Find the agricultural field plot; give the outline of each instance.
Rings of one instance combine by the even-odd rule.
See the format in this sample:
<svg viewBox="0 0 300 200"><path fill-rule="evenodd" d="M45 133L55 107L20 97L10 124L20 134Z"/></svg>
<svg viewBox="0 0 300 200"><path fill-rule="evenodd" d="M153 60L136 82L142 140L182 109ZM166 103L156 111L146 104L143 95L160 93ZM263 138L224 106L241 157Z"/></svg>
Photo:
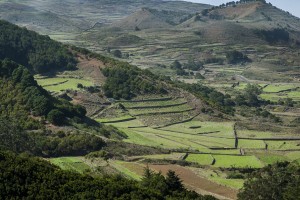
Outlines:
<svg viewBox="0 0 300 200"><path fill-rule="evenodd" d="M248 149L265 149L266 145L264 141L262 140L249 140L239 139L238 142L238 146L239 148Z"/></svg>
<svg viewBox="0 0 300 200"><path fill-rule="evenodd" d="M294 100L292 101L300 101L300 90L299 88L293 91L289 91L274 93L264 93L260 95L261 98L266 100L270 100L271 101L276 102L281 99L283 99L290 98Z"/></svg>
<svg viewBox="0 0 300 200"><path fill-rule="evenodd" d="M144 127L144 125L141 121L137 119L127 121L119 122L109 122L105 124L110 125L117 127L129 137L124 140L126 142L149 146L157 146L170 149L177 149L181 148L188 149L198 150L202 152L210 152L214 151L221 154L237 154L240 152L237 150L212 150L208 148L234 148L235 140L233 136L233 123L221 123L207 122L202 122L200 123L205 129L202 131L215 131L218 133L208 134L197 134L194 130L198 128L199 124L198 122L187 122L188 126L184 125L185 126L180 128L182 129L176 128L178 125L167 127L171 129L171 130L160 129L148 127ZM224 132L219 132L215 130L221 130ZM174 130L178 130L181 132L175 131L171 131ZM213 126L216 129L212 129Z"/></svg>
<svg viewBox="0 0 300 200"><path fill-rule="evenodd" d="M112 125L118 128L124 128L133 127L137 127L144 126L144 125L140 120L136 119L133 119L131 120L119 122L109 122L105 124L110 125Z"/></svg>
<svg viewBox="0 0 300 200"><path fill-rule="evenodd" d="M206 178L209 180L219 184L225 186L235 189L241 189L243 186L244 180L242 179L229 179L227 178L228 174L220 170L207 168L194 168L190 167L189 169L190 169L196 173L198 175Z"/></svg>
<svg viewBox="0 0 300 200"><path fill-rule="evenodd" d="M234 88L238 90L243 90L247 87L248 83L240 83L239 85ZM262 83L258 83L260 84L256 84L261 87L262 87L262 88L266 86L268 84Z"/></svg>
<svg viewBox="0 0 300 200"><path fill-rule="evenodd" d="M208 135L218 137L223 137L234 138L233 131L234 122L209 122L193 121L189 121L191 122L187 122L169 126L168 127L162 128L162 130L178 132L194 134L200 134L211 133Z"/></svg>
<svg viewBox="0 0 300 200"><path fill-rule="evenodd" d="M256 154L256 157L260 160L267 165L269 164L273 164L277 162L290 161L292 160L290 159L286 156L281 154L268 153L264 152L266 153L262 153Z"/></svg>
<svg viewBox="0 0 300 200"><path fill-rule="evenodd" d="M292 151L294 152L289 152L284 155L291 160L296 161L300 164L300 152L298 151Z"/></svg>
<svg viewBox="0 0 300 200"><path fill-rule="evenodd" d="M211 165L213 162L213 157L209 154L189 154L187 158L184 160L191 162L195 162L201 165Z"/></svg>
<svg viewBox="0 0 300 200"><path fill-rule="evenodd" d="M160 107L174 105L184 103L187 101L183 98L177 98L175 99L168 100L154 101L136 102L132 102L128 101L126 102L122 102L123 106L128 109L138 107L155 107L162 106Z"/></svg>
<svg viewBox="0 0 300 200"><path fill-rule="evenodd" d="M295 101L300 101L300 90L299 87L296 91L292 91L287 93L287 97L293 99Z"/></svg>
<svg viewBox="0 0 300 200"><path fill-rule="evenodd" d="M274 93L264 93L259 95L261 99L266 100L268 100L274 102L278 102L279 99L283 99L287 98L284 94Z"/></svg>
<svg viewBox="0 0 300 200"><path fill-rule="evenodd" d="M222 68L213 69L213 71L221 73L226 73L224 74L229 75L242 74L242 73L244 70L244 68L236 68L224 67L220 67Z"/></svg>
<svg viewBox="0 0 300 200"><path fill-rule="evenodd" d="M214 194L218 196L218 198L223 199L236 199L237 191L236 189L233 189L217 183L214 181L212 181L196 172L196 168L184 167L176 165L156 165L152 164L148 166L154 170L158 172L162 172L163 175L167 175L165 174L170 170L172 170L176 172L188 189L193 189L197 191L199 188L201 192L206 191L210 193L208 194ZM203 169L198 169L201 170Z"/></svg>
<svg viewBox="0 0 300 200"><path fill-rule="evenodd" d="M42 86L45 89L52 92L58 92L70 89L73 90L79 90L78 86L76 85L81 84L86 87L93 86L94 84L90 81L81 79L71 78L37 78L36 80L38 84Z"/></svg>
<svg viewBox="0 0 300 200"><path fill-rule="evenodd" d="M195 134L177 132L173 132L165 130L157 129L147 127L145 128L138 128L134 130L144 133L150 133L168 138L171 140L178 140L182 142L186 142L188 141L194 143L193 147L199 146L210 147L216 147L227 148L234 147L234 142L235 142L234 138L230 139L224 138L205 136L207 135Z"/></svg>
<svg viewBox="0 0 300 200"><path fill-rule="evenodd" d="M78 157L62 157L58 158L52 158L48 160L55 165L59 166L61 169L66 170L75 171L81 173L85 172L85 171L90 169L90 167L86 164L83 162L82 158Z"/></svg>
<svg viewBox="0 0 300 200"><path fill-rule="evenodd" d="M100 118L94 119L97 121L101 123L112 123L123 122L130 121L135 119L136 118L129 115L124 115L126 116L123 116L115 118L104 118L98 119Z"/></svg>
<svg viewBox="0 0 300 200"><path fill-rule="evenodd" d="M189 148L189 145L179 142L175 141L177 140L172 140L165 137L160 137L157 135L150 133L140 132L130 129L119 129L122 131L128 136L128 138L123 140L125 142L137 144L141 145L159 147L169 149L185 148Z"/></svg>
<svg viewBox="0 0 300 200"><path fill-rule="evenodd" d="M125 142L148 146L153 146L170 149L186 149L197 150L201 152L209 152L213 151L208 147L216 147L223 148L230 147L234 145L234 140L228 140L221 138L212 138L206 137L196 138L192 135L171 133L173 132L162 131L150 128L136 128L132 129L124 128L119 129L124 132L129 138L124 139ZM219 150L218 153L225 154L238 154L238 151L227 152L227 150Z"/></svg>
<svg viewBox="0 0 300 200"><path fill-rule="evenodd" d="M300 150L300 140L298 141L265 141L268 145L268 150Z"/></svg>
<svg viewBox="0 0 300 200"><path fill-rule="evenodd" d="M158 128L159 127L163 127L167 124L172 124L181 122L187 120L189 120L194 117L198 114L195 110L191 110L193 111L189 111L177 113L170 113L164 114L160 113L159 115L146 115L138 117L145 125Z"/></svg>
<svg viewBox="0 0 300 200"><path fill-rule="evenodd" d="M240 149L229 149L217 150L215 149L211 150L213 149L208 149L206 152L205 149L201 149L201 152L204 153L209 153L215 155L240 155Z"/></svg>
<svg viewBox="0 0 300 200"><path fill-rule="evenodd" d="M170 107L159 108L155 108L137 109L129 109L130 114L134 116L144 115L151 114L155 114L153 115L164 113L181 112L183 112L188 111L194 109L187 104L183 104L183 105L174 106Z"/></svg>
<svg viewBox="0 0 300 200"><path fill-rule="evenodd" d="M221 155L213 155L216 161L214 165L212 166L216 167L220 167L229 168L233 167L242 168L249 168L247 167L256 168L260 168L264 166L264 164L255 156L239 156Z"/></svg>
<svg viewBox="0 0 300 200"><path fill-rule="evenodd" d="M270 132L264 131L246 130L237 130L237 134L239 138L258 138L256 139L263 138L290 138L297 137L296 135L280 132Z"/></svg>
<svg viewBox="0 0 300 200"><path fill-rule="evenodd" d="M172 153L168 154L164 154L150 155L143 156L143 158L154 159L170 160L182 160L186 154L184 153Z"/></svg>
<svg viewBox="0 0 300 200"><path fill-rule="evenodd" d="M289 90L295 89L299 87L300 87L300 85L296 84L271 84L269 85L263 89L263 92L268 93L276 93Z"/></svg>
<svg viewBox="0 0 300 200"><path fill-rule="evenodd" d="M231 88L233 84L225 83L220 84L218 83L212 83L208 82L204 84L207 85L216 89L222 89Z"/></svg>
<svg viewBox="0 0 300 200"><path fill-rule="evenodd" d="M135 163L131 163L122 161L115 160L117 161L109 161L110 164L117 170L122 174L129 178L136 180L141 180L141 178L143 174L145 167L144 165Z"/></svg>

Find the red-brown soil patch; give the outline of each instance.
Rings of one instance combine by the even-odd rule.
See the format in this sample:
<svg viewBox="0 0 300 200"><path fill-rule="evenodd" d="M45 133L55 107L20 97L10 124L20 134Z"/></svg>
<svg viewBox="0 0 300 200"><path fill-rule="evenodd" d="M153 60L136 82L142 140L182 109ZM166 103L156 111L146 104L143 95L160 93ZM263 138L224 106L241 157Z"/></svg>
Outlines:
<svg viewBox="0 0 300 200"><path fill-rule="evenodd" d="M183 182L187 188L194 190L199 193L204 194L212 195L220 199L236 199L237 197L237 191L233 189L223 186L208 180L199 176L192 171L187 168L176 165L149 165L150 168L157 171L161 171L164 175L169 171L167 170L172 170L176 172L178 175L183 181Z"/></svg>
<svg viewBox="0 0 300 200"><path fill-rule="evenodd" d="M95 58L90 58L86 56L82 55L79 55L77 59L78 59L79 62L77 66L79 70L83 72L84 76L92 78L94 83L97 85L102 85L104 84L106 79L104 75L102 73L100 69L104 67L105 67L104 63L101 61Z"/></svg>

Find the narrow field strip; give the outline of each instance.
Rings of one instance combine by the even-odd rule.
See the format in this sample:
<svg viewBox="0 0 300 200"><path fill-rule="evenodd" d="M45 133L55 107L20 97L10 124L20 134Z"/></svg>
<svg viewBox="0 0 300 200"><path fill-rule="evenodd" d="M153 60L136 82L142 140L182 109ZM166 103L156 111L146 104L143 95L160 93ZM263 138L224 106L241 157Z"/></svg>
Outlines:
<svg viewBox="0 0 300 200"><path fill-rule="evenodd" d="M76 157L60 157L58 158L53 158L49 159L50 162L60 167L61 169L66 170L75 171L81 173L82 173L86 170L88 170L91 168L88 165L83 162L80 158Z"/></svg>
<svg viewBox="0 0 300 200"><path fill-rule="evenodd" d="M133 100L119 100L115 102L126 103L130 103L145 102L150 102L154 101L152 102L159 101L168 101L174 99L171 97L166 97L162 98L159 98L149 99Z"/></svg>
<svg viewBox="0 0 300 200"><path fill-rule="evenodd" d="M150 109L134 110L129 110L130 114L134 116L145 116L150 115L167 114L172 114L188 112L195 110L195 108L191 108L188 106L181 107L179 106L175 106L177 107L172 107L157 109L159 110L154 109Z"/></svg>
<svg viewBox="0 0 300 200"><path fill-rule="evenodd" d="M143 106L139 106L125 107L128 109L153 109L164 108L175 107L187 104L186 100L185 102L179 103L175 103L167 105L157 105Z"/></svg>
<svg viewBox="0 0 300 200"><path fill-rule="evenodd" d="M123 122L130 121L136 119L135 117L129 116L122 116L124 117L114 118L110 118L96 119L98 118L94 119L98 122L103 123L114 123Z"/></svg>

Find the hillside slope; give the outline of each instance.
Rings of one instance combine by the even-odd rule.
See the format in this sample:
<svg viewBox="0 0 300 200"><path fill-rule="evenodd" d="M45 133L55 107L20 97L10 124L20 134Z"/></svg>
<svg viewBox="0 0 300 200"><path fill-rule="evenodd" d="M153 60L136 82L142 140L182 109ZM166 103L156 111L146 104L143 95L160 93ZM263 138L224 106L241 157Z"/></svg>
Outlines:
<svg viewBox="0 0 300 200"><path fill-rule="evenodd" d="M110 24L115 21L119 20L144 7L156 9L175 11L188 14L192 14L206 8L210 8L212 6L201 4L195 4L187 2L173 1L151 0L152 1L145 0L141 1L137 0L111 1L104 0L74 1L70 0L62 1L57 0L49 2L43 1L27 0L23 1L19 0L14 2L6 1L0 2L0 17L3 19L39 32L43 34L59 34L63 33L68 34L76 34L93 26L97 23L104 24Z"/></svg>
<svg viewBox="0 0 300 200"><path fill-rule="evenodd" d="M114 27L118 27L124 29L128 29L133 30L137 29L137 30L141 29L158 28L166 28L170 27L170 23L169 25L167 22L160 18L156 16L147 9L144 8L139 11L117 22L112 25Z"/></svg>

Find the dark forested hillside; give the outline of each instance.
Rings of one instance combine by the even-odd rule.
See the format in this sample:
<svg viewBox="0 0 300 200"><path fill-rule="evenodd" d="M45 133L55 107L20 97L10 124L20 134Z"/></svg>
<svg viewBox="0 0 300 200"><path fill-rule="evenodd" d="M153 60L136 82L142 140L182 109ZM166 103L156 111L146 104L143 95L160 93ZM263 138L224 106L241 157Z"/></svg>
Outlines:
<svg viewBox="0 0 300 200"><path fill-rule="evenodd" d="M36 155L43 156L76 155L84 155L92 151L101 149L104 143L99 137L87 134L51 134L41 130L45 127L46 120L56 125L60 125L72 123L75 121L78 123L85 123L82 121L85 116L85 109L80 106L75 106L66 101L52 97L48 92L38 85L28 70L24 67L8 60L0 61L0 87L1 85L0 95L0 149L10 150L16 152L29 152ZM38 129L42 131L32 133L29 131ZM101 130L99 125L100 132Z"/></svg>
<svg viewBox="0 0 300 200"><path fill-rule="evenodd" d="M299 199L300 195L300 168L298 162L291 163L286 162L282 163L277 163L273 165L270 165L258 171L251 174L251 175L245 183L244 187L238 195L238 199L242 200L269 199L280 200L284 199L287 200L295 200Z"/></svg>
<svg viewBox="0 0 300 200"><path fill-rule="evenodd" d="M118 99L122 98L125 99L129 99L139 94L166 94L167 91L162 84L158 81L156 84L155 82L159 77L154 75L150 72L141 70L136 67L131 66L127 64L121 65L120 64L113 67L103 69L103 73L107 78L106 82L104 86L105 95L113 98Z"/></svg>
<svg viewBox="0 0 300 200"><path fill-rule="evenodd" d="M154 173L149 170L146 170L145 176L142 182L140 183L116 176L101 178L94 178L87 175L82 175L72 172L63 171L45 161L25 155L17 156L11 153L0 152L0 198L3 199L162 199L187 199L211 200L216 199L210 196L201 196L194 192L187 191L182 185L175 173L169 172L166 178L159 174Z"/></svg>
<svg viewBox="0 0 300 200"><path fill-rule="evenodd" d="M21 66L14 62L7 60L3 60L5 61L0 61L0 70L1 98L0 96L1 107L0 111L2 116L7 116L17 118L22 127L27 128L33 128L28 122L28 115L49 117L48 118L51 122L55 124L63 124L65 117L84 117L86 111L80 106L75 106L65 101L54 98L45 90L40 86L36 82L33 77L30 73L25 67ZM60 118L59 122L56 118Z"/></svg>
<svg viewBox="0 0 300 200"><path fill-rule="evenodd" d="M21 28L8 22L0 20L0 59L8 58L16 62L25 66L34 72L39 73L43 73L55 70L62 69L74 69L76 61L66 47L59 43L52 40L47 36L43 36L36 33L25 28Z"/></svg>

